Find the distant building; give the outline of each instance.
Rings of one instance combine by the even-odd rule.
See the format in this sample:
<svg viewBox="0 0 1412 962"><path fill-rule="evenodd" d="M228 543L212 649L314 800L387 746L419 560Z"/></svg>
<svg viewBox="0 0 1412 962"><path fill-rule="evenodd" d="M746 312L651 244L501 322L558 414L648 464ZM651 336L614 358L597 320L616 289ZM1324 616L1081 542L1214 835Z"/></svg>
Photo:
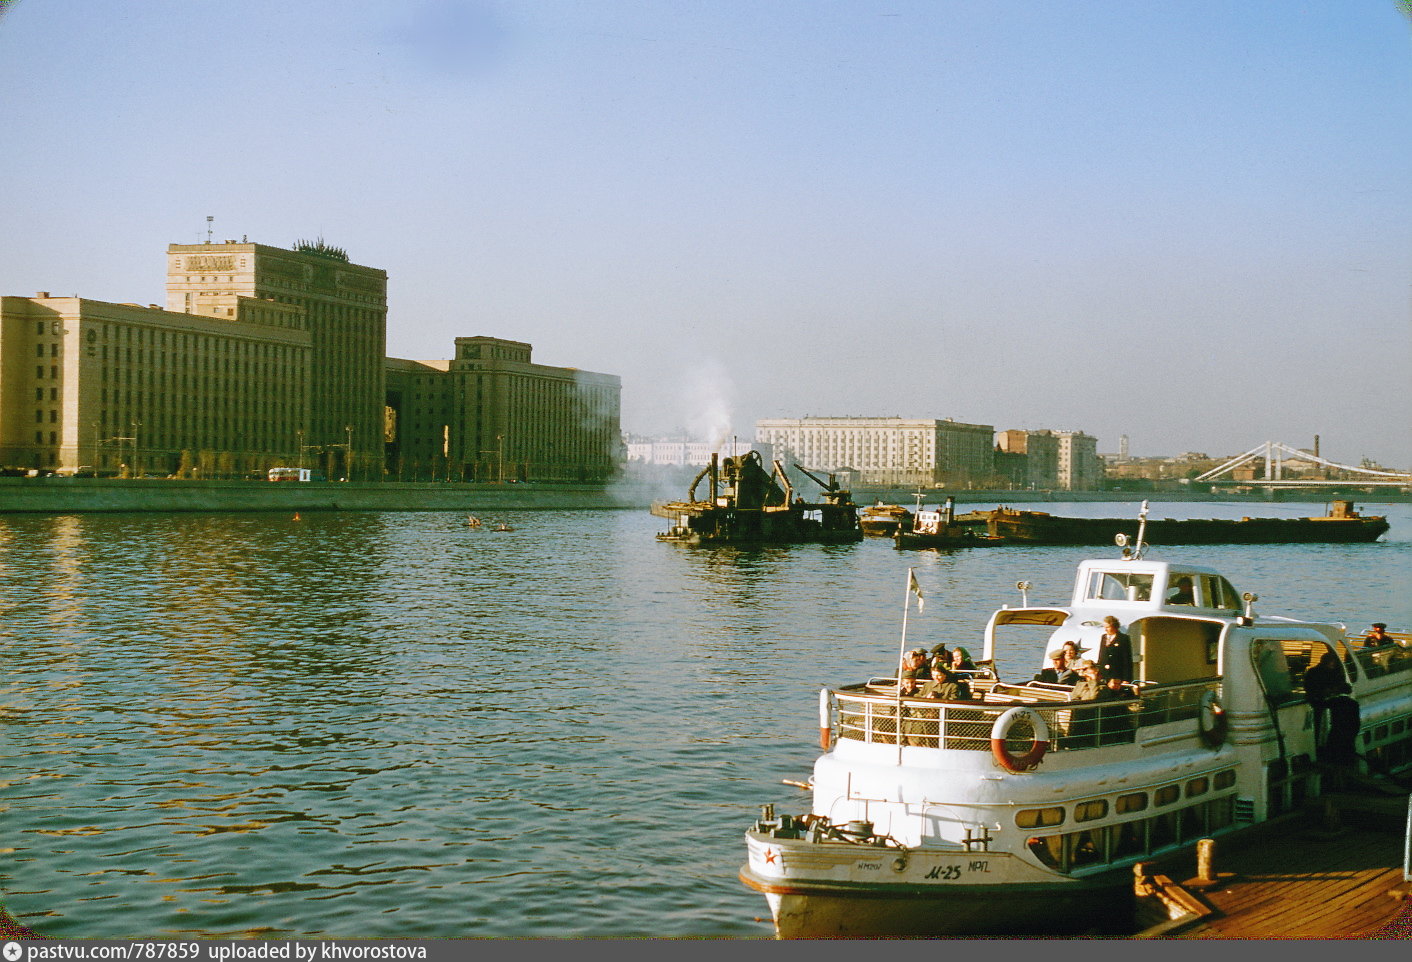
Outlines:
<svg viewBox="0 0 1412 962"><path fill-rule="evenodd" d="M715 445L705 442L677 440L630 440L626 444L628 461L647 465L700 467L708 464L713 452L722 458L742 455L753 449L760 451L767 464L773 456L769 448L762 449L758 443L737 440Z"/></svg>
<svg viewBox="0 0 1412 962"><path fill-rule="evenodd" d="M390 475L404 478L437 477L473 481L549 481L600 482L613 476L622 458L620 427L621 381L617 376L532 363L530 344L491 337L456 337L454 359L444 361L386 360L387 439Z"/></svg>
<svg viewBox="0 0 1412 962"><path fill-rule="evenodd" d="M1058 481L1061 488L1068 490L1095 490L1102 486L1103 466L1098 456L1096 439L1082 432L1055 432L1058 443Z"/></svg>
<svg viewBox="0 0 1412 962"><path fill-rule="evenodd" d="M854 485L899 486L973 486L991 481L994 473L993 427L947 420L911 420L898 417L809 417L797 419L771 419L756 421L756 441L774 446L777 458L797 463L811 471L846 472Z"/></svg>
<svg viewBox="0 0 1412 962"><path fill-rule="evenodd" d="M997 433L996 437L998 451L1011 455L1022 455L1023 459L1006 458L998 462L997 468L1002 464L1017 465L1010 468L1007 477L1019 487L1036 490L1048 490L1058 486L1059 466L1059 439L1053 432L1046 430L1028 430L1011 429Z"/></svg>

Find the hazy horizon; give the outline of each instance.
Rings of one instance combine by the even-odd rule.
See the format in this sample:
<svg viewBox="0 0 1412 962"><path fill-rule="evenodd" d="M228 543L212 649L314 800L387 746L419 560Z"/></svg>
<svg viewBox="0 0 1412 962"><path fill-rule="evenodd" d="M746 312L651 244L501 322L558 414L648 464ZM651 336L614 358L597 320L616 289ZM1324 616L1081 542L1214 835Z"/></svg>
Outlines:
<svg viewBox="0 0 1412 962"><path fill-rule="evenodd" d="M620 375L624 432L751 438L756 419L851 415L947 418L1005 428L1084 430L1108 454L1126 433L1132 455L1237 454L1269 439L1312 448L1335 461L1412 469L1412 171L1412 24L1397 0L1146 4L1102 0L852 3L409 0L401 4L143 2L129 5L27 0L0 4L0 122L8 133L0 221L0 295L69 294L115 302L164 303L165 246L215 237L281 246L319 237L389 275L388 356L449 358L455 336L487 335L532 343L536 362Z"/></svg>

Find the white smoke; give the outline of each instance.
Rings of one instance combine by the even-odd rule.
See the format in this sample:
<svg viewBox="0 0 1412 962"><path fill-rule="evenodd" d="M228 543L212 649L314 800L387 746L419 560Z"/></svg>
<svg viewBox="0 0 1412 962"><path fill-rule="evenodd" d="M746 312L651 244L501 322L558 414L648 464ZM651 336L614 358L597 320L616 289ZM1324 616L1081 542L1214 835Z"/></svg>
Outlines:
<svg viewBox="0 0 1412 962"><path fill-rule="evenodd" d="M687 430L693 438L710 443L712 450L718 451L732 439L732 399L735 393L734 385L724 366L718 360L710 359L697 363L685 383L686 420Z"/></svg>

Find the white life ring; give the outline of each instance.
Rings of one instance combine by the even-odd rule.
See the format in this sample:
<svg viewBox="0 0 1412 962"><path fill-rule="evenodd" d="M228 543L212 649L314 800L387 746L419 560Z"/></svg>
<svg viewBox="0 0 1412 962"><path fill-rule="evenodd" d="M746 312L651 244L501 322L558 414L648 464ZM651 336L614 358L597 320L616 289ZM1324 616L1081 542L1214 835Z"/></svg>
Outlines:
<svg viewBox="0 0 1412 962"><path fill-rule="evenodd" d="M1022 773L1037 766L1048 749L1050 742L1050 732L1042 715L1028 707L1014 707L1001 714L994 723L990 734L992 751L996 761L1004 770L1013 773ZM1027 721L1033 729L1034 739L1029 751L1019 756L1011 755L1004 745L1011 729L1021 720Z"/></svg>
<svg viewBox="0 0 1412 962"><path fill-rule="evenodd" d="M1198 727L1201 738L1208 747L1217 748L1224 742L1227 733L1228 723L1225 711L1219 701L1215 692L1207 690L1200 698L1198 705Z"/></svg>

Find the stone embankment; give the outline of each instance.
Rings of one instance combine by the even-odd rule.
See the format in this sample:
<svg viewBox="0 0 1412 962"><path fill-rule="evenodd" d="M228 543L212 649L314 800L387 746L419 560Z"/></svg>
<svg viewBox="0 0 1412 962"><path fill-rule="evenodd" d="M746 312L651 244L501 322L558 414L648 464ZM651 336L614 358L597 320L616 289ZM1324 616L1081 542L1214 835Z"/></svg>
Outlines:
<svg viewBox="0 0 1412 962"><path fill-rule="evenodd" d="M652 493L629 486L554 484L470 484L423 482L297 482L80 479L79 478L0 478L0 513L177 512L452 511L479 512L520 509L545 510L646 508Z"/></svg>

